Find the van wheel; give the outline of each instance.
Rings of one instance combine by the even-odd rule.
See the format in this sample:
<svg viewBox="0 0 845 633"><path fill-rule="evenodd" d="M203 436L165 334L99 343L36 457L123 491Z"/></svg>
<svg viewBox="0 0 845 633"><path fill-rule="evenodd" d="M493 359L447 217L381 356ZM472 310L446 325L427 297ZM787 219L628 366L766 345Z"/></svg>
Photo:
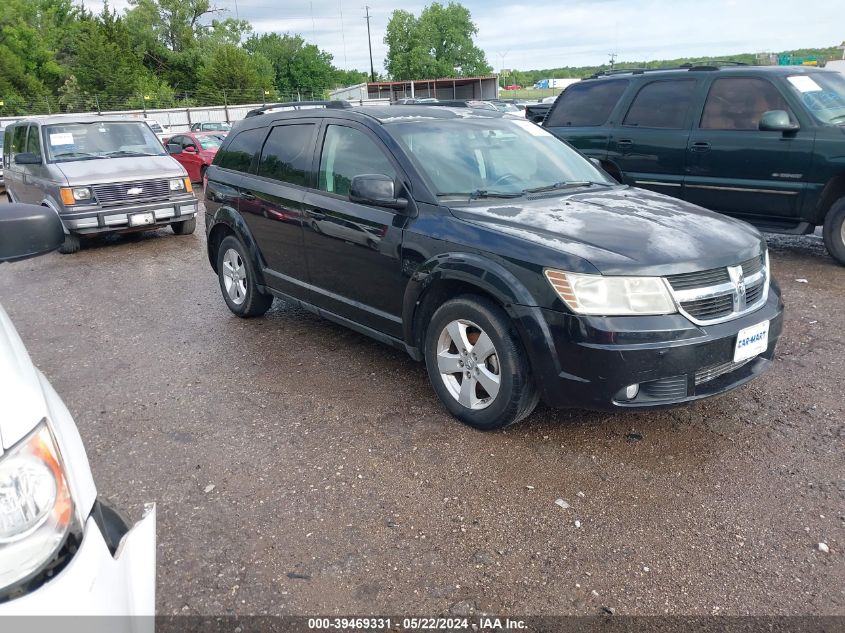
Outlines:
<svg viewBox="0 0 845 633"><path fill-rule="evenodd" d="M58 249L61 254L72 254L78 252L81 248L81 241L79 236L71 233L72 234L66 234L63 244Z"/></svg>
<svg viewBox="0 0 845 633"><path fill-rule="evenodd" d="M829 210L826 216L823 229L823 236L825 245L830 255L841 264L845 266L845 198L840 198Z"/></svg>
<svg viewBox="0 0 845 633"><path fill-rule="evenodd" d="M472 427L483 430L499 429L519 421L529 415L536 406L539 396L530 374L529 364L512 323L505 312L491 300L481 296L465 295L446 302L436 310L426 331L424 345L426 365L431 383L441 401L453 416Z"/></svg>
<svg viewBox="0 0 845 633"><path fill-rule="evenodd" d="M191 219L178 222L171 223L171 227L173 231L176 235L186 235L193 234L195 230L196 226L196 218L192 217Z"/></svg>
<svg viewBox="0 0 845 633"><path fill-rule="evenodd" d="M230 235L223 239L217 251L217 268L219 281L224 300L231 311L239 317L246 318L264 315L273 303L272 295L259 292L257 288L256 277L253 265L246 253L246 249L236 237Z"/></svg>

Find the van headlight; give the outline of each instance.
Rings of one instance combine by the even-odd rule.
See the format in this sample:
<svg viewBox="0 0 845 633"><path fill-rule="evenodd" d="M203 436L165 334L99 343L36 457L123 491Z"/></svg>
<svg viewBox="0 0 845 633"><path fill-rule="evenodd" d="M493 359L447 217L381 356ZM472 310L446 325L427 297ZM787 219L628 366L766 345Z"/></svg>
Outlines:
<svg viewBox="0 0 845 633"><path fill-rule="evenodd" d="M665 281L660 277L622 277L581 274L547 269L543 272L558 295L572 311L579 314L612 316L617 315L645 315L668 314L677 312L677 308Z"/></svg>
<svg viewBox="0 0 845 633"><path fill-rule="evenodd" d="M169 180L170 191L183 191L185 188L185 183L183 178L178 178Z"/></svg>
<svg viewBox="0 0 845 633"><path fill-rule="evenodd" d="M74 509L59 451L45 420L40 423L33 432L0 457L0 590L34 574L60 549L73 521Z"/></svg>

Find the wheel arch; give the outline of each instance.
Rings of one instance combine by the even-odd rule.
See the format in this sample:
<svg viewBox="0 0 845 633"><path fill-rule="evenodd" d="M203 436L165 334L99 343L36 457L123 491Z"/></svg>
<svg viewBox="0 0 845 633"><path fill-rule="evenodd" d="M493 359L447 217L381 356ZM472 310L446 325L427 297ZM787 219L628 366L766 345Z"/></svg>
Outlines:
<svg viewBox="0 0 845 633"><path fill-rule="evenodd" d="M217 274L217 252L221 243L226 236L233 235L243 243L252 261L257 283L261 286L265 285L263 272L265 265L264 261L253 235L242 216L236 211L227 207L221 207L214 216L210 228L207 233L207 255L212 268Z"/></svg>
<svg viewBox="0 0 845 633"><path fill-rule="evenodd" d="M845 170L830 178L823 189L819 199L818 207L817 224L822 224L831 208L837 201L845 196Z"/></svg>

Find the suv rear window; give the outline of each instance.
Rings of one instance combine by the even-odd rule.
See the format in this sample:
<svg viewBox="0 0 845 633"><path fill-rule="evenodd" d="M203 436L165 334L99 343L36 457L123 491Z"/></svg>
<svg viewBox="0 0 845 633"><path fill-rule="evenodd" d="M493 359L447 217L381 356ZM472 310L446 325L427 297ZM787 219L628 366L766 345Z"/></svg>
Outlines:
<svg viewBox="0 0 845 633"><path fill-rule="evenodd" d="M629 80L600 80L594 82L590 81L582 82L568 87L553 107L545 123L545 127L572 127L599 126L606 123L612 111L629 84Z"/></svg>
<svg viewBox="0 0 845 633"><path fill-rule="evenodd" d="M218 151L213 164L223 168L246 173L254 172L258 155L267 132L267 128L256 128L238 133L225 147Z"/></svg>
<svg viewBox="0 0 845 633"><path fill-rule="evenodd" d="M293 124L274 127L270 133L264 145L258 169L258 175L280 181L302 186L306 186L306 176L309 169L313 151L312 139L314 128L313 124Z"/></svg>
<svg viewBox="0 0 845 633"><path fill-rule="evenodd" d="M682 80L656 81L648 84L641 88L630 107L623 122L624 126L648 128L679 129L686 127L687 117L692 100L693 93L697 84L695 79Z"/></svg>

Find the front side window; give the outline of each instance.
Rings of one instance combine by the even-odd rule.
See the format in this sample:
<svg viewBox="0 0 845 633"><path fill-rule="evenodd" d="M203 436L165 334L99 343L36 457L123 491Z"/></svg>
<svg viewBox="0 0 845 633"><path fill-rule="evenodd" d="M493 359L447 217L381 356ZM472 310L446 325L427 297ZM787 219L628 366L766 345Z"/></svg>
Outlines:
<svg viewBox="0 0 845 633"><path fill-rule="evenodd" d="M214 149L218 148L222 145L223 137L216 136L210 135L198 137L198 141L202 149L208 150L209 149Z"/></svg>
<svg viewBox="0 0 845 633"><path fill-rule="evenodd" d="M313 153L312 137L314 128L314 124L300 124L278 126L273 128L264 145L258 169L258 175L280 181L302 186L306 186L306 179Z"/></svg>
<svg viewBox="0 0 845 633"><path fill-rule="evenodd" d="M363 132L357 129L338 125L331 125L327 128L321 156L319 178L319 190L344 196L348 195L352 178L357 175L370 174L379 174L386 175L396 180L397 174L391 162L376 142Z"/></svg>
<svg viewBox="0 0 845 633"><path fill-rule="evenodd" d="M599 126L604 125L608 120L615 106L628 86L628 80L600 80L582 82L568 87L558 99L548 116L545 127L576 127Z"/></svg>
<svg viewBox="0 0 845 633"><path fill-rule="evenodd" d="M745 77L731 77L714 80L708 94L701 120L700 127L704 129L731 130L757 130L762 114L768 111L779 110L788 112L793 123L795 119L781 94L773 84L764 79Z"/></svg>
<svg viewBox="0 0 845 633"><path fill-rule="evenodd" d="M480 118L422 120L390 123L385 126L404 147L420 171L428 177L438 196L462 198L478 192L519 195L533 189L555 188L570 183L586 183L613 184L594 165L548 131L528 121L512 118Z"/></svg>
<svg viewBox="0 0 845 633"><path fill-rule="evenodd" d="M29 126L23 125L13 128L11 135L10 148L9 153L12 158L16 155L25 151L27 130Z"/></svg>
<svg viewBox="0 0 845 633"><path fill-rule="evenodd" d="M235 171L247 173L252 173L265 137L267 132L267 128L256 128L238 133L227 146L218 151L213 164Z"/></svg>
<svg viewBox="0 0 845 633"><path fill-rule="evenodd" d="M845 125L845 74L831 72L817 72L786 77L789 88L802 102L816 120L822 123L836 125Z"/></svg>
<svg viewBox="0 0 845 633"><path fill-rule="evenodd" d="M26 146L25 151L34 154L39 157L41 156L41 145L39 132L40 131L37 125L31 125L27 134Z"/></svg>
<svg viewBox="0 0 845 633"><path fill-rule="evenodd" d="M165 151L161 143L145 122L93 122L91 123L70 123L44 126L44 134L48 160L55 162L63 162L121 157L156 156L164 155Z"/></svg>
<svg viewBox="0 0 845 633"><path fill-rule="evenodd" d="M679 129L686 127L688 114L697 82L693 79L683 80L658 81L647 84L638 92L623 121L623 126L648 128Z"/></svg>

